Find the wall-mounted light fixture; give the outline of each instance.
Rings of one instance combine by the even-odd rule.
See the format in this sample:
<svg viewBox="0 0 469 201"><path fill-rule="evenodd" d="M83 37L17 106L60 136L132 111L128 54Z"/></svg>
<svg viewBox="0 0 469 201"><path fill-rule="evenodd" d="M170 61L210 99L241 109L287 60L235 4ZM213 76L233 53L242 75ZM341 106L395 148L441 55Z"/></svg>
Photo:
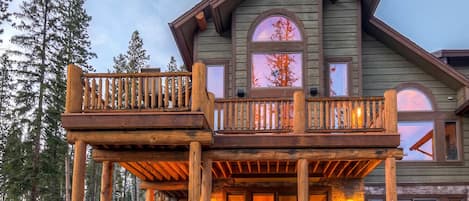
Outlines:
<svg viewBox="0 0 469 201"><path fill-rule="evenodd" d="M311 96L317 96L318 94L318 89L314 87L310 88L309 92Z"/></svg>
<svg viewBox="0 0 469 201"><path fill-rule="evenodd" d="M334 4L339 0L330 0L332 4Z"/></svg>
<svg viewBox="0 0 469 201"><path fill-rule="evenodd" d="M245 97L246 94L244 89L242 88L238 88L237 91L237 97L241 98Z"/></svg>

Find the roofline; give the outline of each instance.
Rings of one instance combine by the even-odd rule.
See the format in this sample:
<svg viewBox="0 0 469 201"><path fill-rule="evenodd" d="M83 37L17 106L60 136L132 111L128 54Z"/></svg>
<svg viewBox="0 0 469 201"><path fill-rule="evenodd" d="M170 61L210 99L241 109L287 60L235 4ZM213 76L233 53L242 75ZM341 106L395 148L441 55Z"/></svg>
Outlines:
<svg viewBox="0 0 469 201"><path fill-rule="evenodd" d="M469 55L469 49L441 49L443 50L439 50L432 53L435 56L439 58L446 57L468 57Z"/></svg>

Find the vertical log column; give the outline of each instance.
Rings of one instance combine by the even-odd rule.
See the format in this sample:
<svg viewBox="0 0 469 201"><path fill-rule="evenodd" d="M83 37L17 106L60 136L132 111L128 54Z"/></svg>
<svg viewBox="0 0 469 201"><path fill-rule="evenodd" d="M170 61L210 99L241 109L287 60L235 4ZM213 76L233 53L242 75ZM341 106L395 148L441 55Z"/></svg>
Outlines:
<svg viewBox="0 0 469 201"><path fill-rule="evenodd" d="M293 132L296 133L304 133L305 131L305 96L303 91L297 91L295 92L294 93L294 119Z"/></svg>
<svg viewBox="0 0 469 201"><path fill-rule="evenodd" d="M198 62L193 65L192 76L192 100L191 111L200 111L203 106L204 101L207 99L206 90L206 71L205 66L202 62Z"/></svg>
<svg viewBox="0 0 469 201"><path fill-rule="evenodd" d="M210 201L211 197L212 187L212 171L211 173L212 167L212 160L210 159L208 159L204 161L204 164L202 174L202 180L201 193L201 197L200 201Z"/></svg>
<svg viewBox="0 0 469 201"><path fill-rule="evenodd" d="M385 179L386 197L386 201L397 201L397 195L396 176L396 161L394 157L391 157L386 159L385 164Z"/></svg>
<svg viewBox="0 0 469 201"><path fill-rule="evenodd" d="M67 68L68 73L67 74L66 98L65 114L66 113L74 113L81 112L82 108L83 96L83 85L81 79L82 74L82 70L78 67L74 65L70 64Z"/></svg>
<svg viewBox="0 0 469 201"><path fill-rule="evenodd" d="M72 201L83 201L84 199L84 186L86 166L86 143L82 141L76 141L75 144L75 151L74 162L73 171L72 192Z"/></svg>
<svg viewBox="0 0 469 201"><path fill-rule="evenodd" d="M201 171L200 172L201 158L201 146L200 142L191 142L190 144L189 159L189 178L188 201L200 201Z"/></svg>
<svg viewBox="0 0 469 201"><path fill-rule="evenodd" d="M392 89L391 90L387 90L384 94L385 100L384 110L385 114L384 125L387 133L397 133L397 121L398 116L397 111L397 99L396 90Z"/></svg>
<svg viewBox="0 0 469 201"><path fill-rule="evenodd" d="M102 164L102 170L101 185L100 200L103 201L111 201L112 199L112 177L113 167L113 163L109 161L104 161Z"/></svg>
<svg viewBox="0 0 469 201"><path fill-rule="evenodd" d="M309 185L308 166L308 161L305 159L301 159L299 160L298 161L297 180L298 188L297 186L298 192L298 201L308 201L309 199Z"/></svg>
<svg viewBox="0 0 469 201"><path fill-rule="evenodd" d="M154 190L152 189L146 189L146 201L152 201L156 200L154 198Z"/></svg>

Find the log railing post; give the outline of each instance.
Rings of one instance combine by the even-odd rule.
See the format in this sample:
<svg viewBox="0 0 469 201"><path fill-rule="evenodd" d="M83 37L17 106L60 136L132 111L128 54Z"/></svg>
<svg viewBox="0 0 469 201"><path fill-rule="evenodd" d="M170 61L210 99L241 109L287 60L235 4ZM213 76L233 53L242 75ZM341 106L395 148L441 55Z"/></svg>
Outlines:
<svg viewBox="0 0 469 201"><path fill-rule="evenodd" d="M397 133L397 115L397 98L396 91L395 89L391 89L386 91L385 90L384 96L385 100L384 107L384 122L385 132L390 133Z"/></svg>
<svg viewBox="0 0 469 201"><path fill-rule="evenodd" d="M206 111L204 111L205 114L209 125L212 130L214 129L214 115L215 99L215 95L213 93L209 92L208 95L208 101L206 109Z"/></svg>
<svg viewBox="0 0 469 201"><path fill-rule="evenodd" d="M201 196L201 197L200 201L209 201L211 200L212 184L212 171L211 173L212 167L212 160L210 159L208 159L204 161L204 162L202 174Z"/></svg>
<svg viewBox="0 0 469 201"><path fill-rule="evenodd" d="M294 99L293 97L294 104L294 119L293 132L296 133L304 133L305 131L305 96L303 91L298 91L294 92Z"/></svg>
<svg viewBox="0 0 469 201"><path fill-rule="evenodd" d="M308 166L308 161L305 159L299 159L298 162L297 181L298 197L298 201L309 201L309 185Z"/></svg>
<svg viewBox="0 0 469 201"><path fill-rule="evenodd" d="M385 164L385 181L386 197L386 201L397 201L397 195L396 176L396 160L394 157L390 157L386 159Z"/></svg>
<svg viewBox="0 0 469 201"><path fill-rule="evenodd" d="M100 201L111 201L112 199L112 180L113 166L113 162L108 161L104 161L102 164L101 187L100 197Z"/></svg>
<svg viewBox="0 0 469 201"><path fill-rule="evenodd" d="M73 170L72 191L72 201L83 201L84 199L85 176L86 166L86 143L82 141L76 141L75 144L75 150L74 161Z"/></svg>
<svg viewBox="0 0 469 201"><path fill-rule="evenodd" d="M66 100L65 113L74 113L81 112L82 108L83 96L83 84L81 79L83 72L81 68L72 64L69 64L67 68L67 77L66 96Z"/></svg>
<svg viewBox="0 0 469 201"><path fill-rule="evenodd" d="M189 157L189 174L188 197L188 201L200 201L200 195L201 173L200 169L201 161L201 146L200 142L191 142L190 144Z"/></svg>
<svg viewBox="0 0 469 201"><path fill-rule="evenodd" d="M156 200L154 198L154 190L152 189L146 189L146 199L144 200L148 201L152 201Z"/></svg>
<svg viewBox="0 0 469 201"><path fill-rule="evenodd" d="M206 90L206 68L204 64L200 62L198 62L193 65L192 72L192 100L191 111L200 111L202 106L205 99L207 99Z"/></svg>

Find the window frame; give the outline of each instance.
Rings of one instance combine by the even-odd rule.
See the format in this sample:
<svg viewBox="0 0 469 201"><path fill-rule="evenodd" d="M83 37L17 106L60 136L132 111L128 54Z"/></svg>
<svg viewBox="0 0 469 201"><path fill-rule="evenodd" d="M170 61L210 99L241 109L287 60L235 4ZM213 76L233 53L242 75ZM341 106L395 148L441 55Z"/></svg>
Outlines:
<svg viewBox="0 0 469 201"><path fill-rule="evenodd" d="M305 85L306 76L305 75L305 67L308 66L306 57L307 49L307 37L305 33L304 26L300 19L292 12L285 9L271 9L259 15L250 26L247 36L247 76L247 97L291 97L295 91L302 90L306 92ZM300 87L276 87L268 88L264 87L260 88L253 88L251 83L252 73L252 54L272 54L274 53L284 53L291 54L300 53L302 58L301 59L302 64L301 67L301 81ZM253 35L258 25L265 19L272 16L282 16L292 21L296 25L298 30L301 35L301 41L280 42L278 41L253 41Z"/></svg>
<svg viewBox="0 0 469 201"><path fill-rule="evenodd" d="M330 58L326 58L324 64L324 71L325 81L324 79L325 85L324 83L325 88L324 93L325 91L325 96L330 97L351 97L352 95L352 85L351 66L353 58L351 57L332 57ZM347 86L348 84L347 91L348 95L346 96L330 96L330 90L329 77L330 79L329 66L333 63L342 63L347 64Z"/></svg>
<svg viewBox="0 0 469 201"><path fill-rule="evenodd" d="M207 76L208 74L208 68L211 68L208 66L223 66L224 70L223 77L224 75L223 82L223 96L224 97L220 98L215 97L215 99L225 99L229 97L229 86L228 88L229 81L229 77L228 79L229 74L228 69L230 62L229 60L205 60L204 62L206 66L207 70ZM207 83L208 81L208 77L206 81Z"/></svg>
<svg viewBox="0 0 469 201"><path fill-rule="evenodd" d="M433 152L434 156L433 160L402 160L396 161L401 165L407 166L420 165L464 165L463 160L464 156L463 155L461 134L462 130L461 117L456 116L454 112L448 111L440 111L437 105L436 99L430 89L418 83L403 83L395 87L397 94L400 91L411 88L418 90L424 94L429 100L432 107L432 111L398 111L398 122L406 122L410 121L414 122L423 121L433 121L434 126L433 147ZM456 122L456 128L458 159L456 160L446 160L446 155L445 128L444 126L445 122Z"/></svg>

